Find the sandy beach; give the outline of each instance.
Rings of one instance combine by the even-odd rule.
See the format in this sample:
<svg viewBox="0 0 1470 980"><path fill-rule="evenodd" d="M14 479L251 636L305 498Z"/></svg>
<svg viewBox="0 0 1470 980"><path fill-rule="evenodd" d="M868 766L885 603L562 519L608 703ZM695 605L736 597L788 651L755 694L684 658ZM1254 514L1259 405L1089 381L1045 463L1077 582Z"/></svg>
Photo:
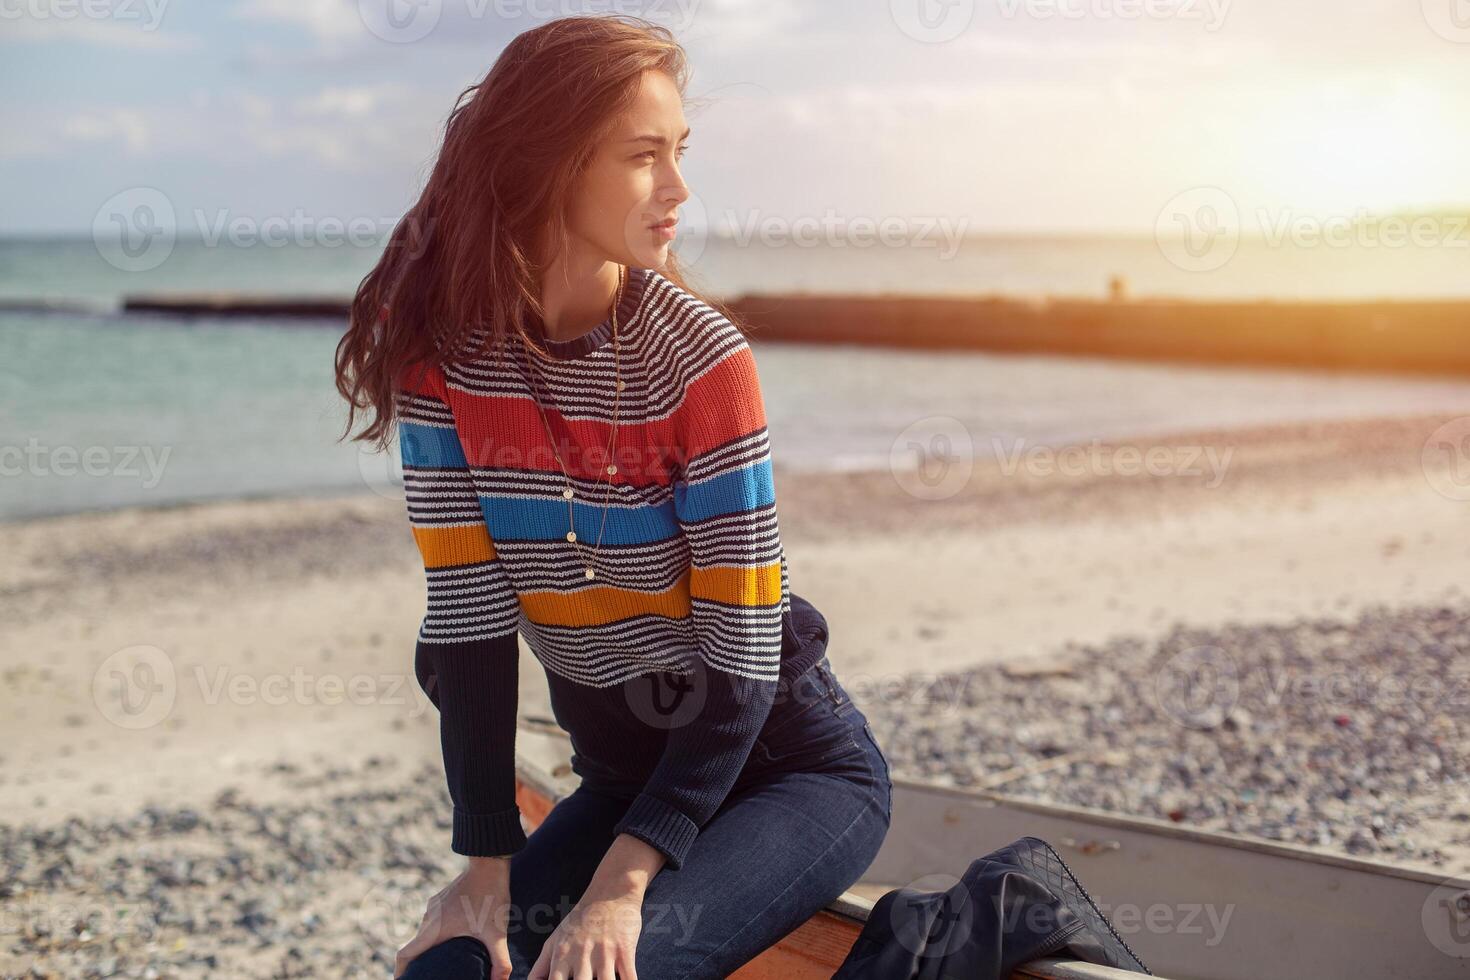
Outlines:
<svg viewBox="0 0 1470 980"><path fill-rule="evenodd" d="M835 670L872 719L898 775L963 785L1092 746L1109 754L1011 779L1002 790L1138 812L1452 872L1470 872L1470 793L1465 774L1470 694L1465 573L1470 542L1470 494L1426 443L1452 416L1314 423L1080 446L1065 473L1050 456L976 467L960 489L937 491L907 476L776 471L778 503L792 586L828 616ZM415 683L410 662L425 586L400 499L367 493L348 496L256 500L66 516L7 525L0 558L5 798L5 976L310 976L383 975L432 893L453 873L435 713ZM1279 813L1260 768L1235 765L1263 741L1321 746L1323 759L1351 760L1350 734L1383 768L1365 776L1384 792L1337 795L1332 808L1319 807L1311 785ZM1351 702L1258 696L1251 683L1273 669L1378 680L1400 669L1432 687L1413 703L1372 692ZM1180 708L1150 683L1161 663L1198 648L1214 649L1240 672L1240 689L1228 703ZM540 667L522 650L521 714L550 719ZM958 683L969 685L947 713L931 710ZM1136 474L1129 450L1165 462ZM1313 642L1336 651L1316 669Z"/></svg>

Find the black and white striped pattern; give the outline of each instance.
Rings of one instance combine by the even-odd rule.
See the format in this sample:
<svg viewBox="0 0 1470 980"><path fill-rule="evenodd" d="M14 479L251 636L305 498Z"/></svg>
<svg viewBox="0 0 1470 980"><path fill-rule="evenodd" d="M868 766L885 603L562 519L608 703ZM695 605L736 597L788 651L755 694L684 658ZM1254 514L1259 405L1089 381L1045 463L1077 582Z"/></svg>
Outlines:
<svg viewBox="0 0 1470 980"><path fill-rule="evenodd" d="M781 617L791 613L787 567L774 506L755 513L714 518L682 527L672 520L672 485L611 485L608 507L634 509L651 520L665 519L661 540L631 545L603 545L593 561L596 578L585 578L584 552L561 540L496 536L496 561L462 570L465 578L446 574L431 579L431 619L426 619L425 634L450 638L458 628L476 636L517 628L546 670L585 686L606 687L655 670L679 670L697 655L710 666L749 678L774 681L781 666ZM619 327L618 367L626 388L615 391L614 354L610 344L568 362L539 360L533 369L523 345L513 337L499 353L446 365L442 373L450 397L532 400L531 377L563 417L611 423L615 395L621 398L620 424L672 419L692 383L747 341L721 314L650 269L635 314ZM693 598L688 619L637 612L599 625L565 626L532 622L516 602L520 594L555 592L575 602L578 593L611 588L655 594L674 589L693 566L697 554L700 568L729 564L750 567L780 562L781 613ZM560 499L567 481L562 474L514 466L483 466L459 471L416 474L410 491L416 521L485 519L479 497ZM760 429L692 461L688 471L674 476L693 483L770 456L767 430ZM454 425L447 406L419 404L419 421ZM590 491L600 507L607 483L573 477L580 500ZM583 531L582 542L590 547L596 536Z"/></svg>

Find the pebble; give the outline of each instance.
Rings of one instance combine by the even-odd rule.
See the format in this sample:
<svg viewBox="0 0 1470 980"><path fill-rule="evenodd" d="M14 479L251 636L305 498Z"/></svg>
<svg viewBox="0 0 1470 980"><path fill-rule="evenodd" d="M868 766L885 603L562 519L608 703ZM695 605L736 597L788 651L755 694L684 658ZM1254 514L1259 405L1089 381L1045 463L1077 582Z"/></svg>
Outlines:
<svg viewBox="0 0 1470 980"><path fill-rule="evenodd" d="M238 786L219 793L208 808L144 806L126 819L69 819L56 826L0 825L0 850L8 921L15 925L0 955L0 976L36 978L252 978L389 976L396 950L411 937L428 899L461 870L463 859L449 850L443 771L429 765L414 773L393 772L393 761L373 757L358 771L336 770L328 792L304 793L299 804L256 803ZM264 778L295 778L290 770Z"/></svg>
<svg viewBox="0 0 1470 980"><path fill-rule="evenodd" d="M1010 676L998 665L941 675L910 675L874 700L851 688L888 755L894 775L954 786L983 786L988 775L1036 763L1048 765L998 787L1000 792L1390 860L1444 863L1430 824L1470 825L1470 715L1460 703L1470 665L1470 610L1454 607L1370 608L1353 622L1305 618L1283 625L1227 625L1213 631L1177 626L1155 643L1126 637L1078 650L1070 672ZM265 774L301 787L298 803L259 803L240 786L221 791L206 808L147 806L124 818L72 819L50 826L0 824L0 891L12 929L0 956L0 975L21 977L242 978L388 976L398 947L409 939L427 900L460 870L463 860L448 849L449 804L439 767L397 773L393 759L373 758L359 768L306 773L288 764ZM1187 664L1215 669L1193 672L1194 686L1175 686Z"/></svg>
<svg viewBox="0 0 1470 980"><path fill-rule="evenodd" d="M1098 646L1075 646L1069 672L1013 675L997 664L944 674L910 675L875 699L852 690L885 750L895 777L984 786L987 774L1038 764L1037 772L996 787L997 792L1319 847L1384 860L1443 867L1448 857L1425 827L1430 822L1470 821L1470 712L1463 703L1470 688L1470 608L1437 604L1423 607L1370 606L1354 620L1302 617L1285 624L1227 624L1215 630L1176 625L1155 643L1126 636ZM1063 766L1039 766L1064 751L1081 755Z"/></svg>

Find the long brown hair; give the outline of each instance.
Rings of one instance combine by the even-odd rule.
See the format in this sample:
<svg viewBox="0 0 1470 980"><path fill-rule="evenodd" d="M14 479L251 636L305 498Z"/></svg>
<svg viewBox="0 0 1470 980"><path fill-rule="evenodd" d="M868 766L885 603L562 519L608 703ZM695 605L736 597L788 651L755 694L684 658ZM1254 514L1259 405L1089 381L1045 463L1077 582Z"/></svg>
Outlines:
<svg viewBox="0 0 1470 980"><path fill-rule="evenodd" d="M352 302L348 329L336 348L336 384L349 406L346 437L359 409L374 409L374 420L354 439L373 440L378 451L388 448L395 411L394 392L406 367L442 364L499 347L512 332L535 345L524 324L527 310L543 318L538 291L542 275L536 250L546 234L564 249L568 238L565 217L576 181L602 141L635 100L643 71L658 70L668 74L683 97L689 74L684 51L666 27L629 15L580 15L553 20L514 37L482 80L462 91L445 124L442 147L421 196L397 224L379 261L361 282ZM672 251L660 274L695 295ZM478 350L470 351L470 333L485 331ZM726 308L700 295L728 315Z"/></svg>

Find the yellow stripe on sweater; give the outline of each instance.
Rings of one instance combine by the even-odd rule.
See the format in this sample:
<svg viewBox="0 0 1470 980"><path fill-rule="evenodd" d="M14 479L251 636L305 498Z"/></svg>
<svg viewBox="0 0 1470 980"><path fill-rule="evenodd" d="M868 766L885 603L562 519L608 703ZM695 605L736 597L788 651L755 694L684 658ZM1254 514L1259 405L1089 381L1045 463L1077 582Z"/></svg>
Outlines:
<svg viewBox="0 0 1470 980"><path fill-rule="evenodd" d="M640 615L653 615L682 620L690 615L691 595L730 605L777 605L781 600L780 561L765 566L754 568L720 566L687 571L670 589L657 593L607 586L594 587L571 592L545 591L524 591L519 594L523 610L531 621L538 624L571 627L596 626Z"/></svg>
<svg viewBox="0 0 1470 980"><path fill-rule="evenodd" d="M735 606L768 606L780 603L782 598L780 561L760 567L718 566L691 570L690 592L692 596Z"/></svg>
<svg viewBox="0 0 1470 980"><path fill-rule="evenodd" d="M492 560L497 556L486 525L482 521L470 524L454 525L415 526L411 530L422 554L425 567L431 569L463 565Z"/></svg>
<svg viewBox="0 0 1470 980"><path fill-rule="evenodd" d="M668 590L654 593L608 586L594 587L566 593L554 591L525 591L520 593L522 608L531 621L538 624L573 627L594 626L640 615L655 615L673 619L684 619L691 613L687 572Z"/></svg>

